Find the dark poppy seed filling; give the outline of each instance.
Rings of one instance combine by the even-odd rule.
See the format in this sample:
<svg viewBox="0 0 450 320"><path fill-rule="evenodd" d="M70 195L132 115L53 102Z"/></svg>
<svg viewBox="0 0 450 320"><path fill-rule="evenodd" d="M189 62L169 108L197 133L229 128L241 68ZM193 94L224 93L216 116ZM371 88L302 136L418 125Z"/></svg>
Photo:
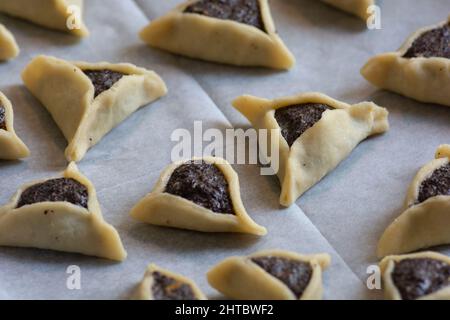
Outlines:
<svg viewBox="0 0 450 320"><path fill-rule="evenodd" d="M397 262L391 276L394 283L401 295L402 299L407 300L413 300L435 292L450 285L450 265L442 261L429 258L419 258L415 259L405 259Z"/></svg>
<svg viewBox="0 0 450 320"><path fill-rule="evenodd" d="M323 112L334 109L327 105L316 103L308 103L306 104L302 104L289 106L277 109L275 112L275 118L281 129L281 133L290 147L291 147L296 140L305 132L321 119Z"/></svg>
<svg viewBox="0 0 450 320"><path fill-rule="evenodd" d="M419 193L417 203L421 203L432 197L443 195L450 195L450 163L437 169L433 172L431 176L422 182L419 188Z"/></svg>
<svg viewBox="0 0 450 320"><path fill-rule="evenodd" d="M95 90L94 98L96 97L106 90L108 90L126 74L123 73L105 69L101 70L83 70L84 74L89 78L94 86Z"/></svg>
<svg viewBox="0 0 450 320"><path fill-rule="evenodd" d="M266 257L256 257L251 259L251 261L282 282L292 291L297 298L301 297L304 291L310 282L313 270L310 263L280 257L268 256Z"/></svg>
<svg viewBox="0 0 450 320"><path fill-rule="evenodd" d="M36 203L45 202L68 202L81 207L88 208L88 191L86 187L76 180L69 178L59 178L46 181L32 186L26 189L21 195L17 208Z"/></svg>
<svg viewBox="0 0 450 320"><path fill-rule="evenodd" d="M421 35L416 39L408 50L403 57L407 58L426 57L424 58L436 57L440 57L450 59L450 23L443 26L426 32Z"/></svg>
<svg viewBox="0 0 450 320"><path fill-rule="evenodd" d="M195 295L190 285L181 282L167 276L159 272L156 271L152 273L153 280L152 289L152 295L154 300L198 300Z"/></svg>
<svg viewBox="0 0 450 320"><path fill-rule="evenodd" d="M266 32L262 18L259 2L258 0L201 0L187 7L184 12L187 13L193 13L224 20L232 20L241 23L253 26L265 32Z"/></svg>
<svg viewBox="0 0 450 320"><path fill-rule="evenodd" d="M227 214L235 214L232 203L229 191L229 187L224 175L214 164L207 163L203 161L189 161L176 169L172 174L166 186L165 192L182 197L216 213Z"/></svg>
<svg viewBox="0 0 450 320"><path fill-rule="evenodd" d="M6 111L4 107L0 104L0 129L6 130Z"/></svg>

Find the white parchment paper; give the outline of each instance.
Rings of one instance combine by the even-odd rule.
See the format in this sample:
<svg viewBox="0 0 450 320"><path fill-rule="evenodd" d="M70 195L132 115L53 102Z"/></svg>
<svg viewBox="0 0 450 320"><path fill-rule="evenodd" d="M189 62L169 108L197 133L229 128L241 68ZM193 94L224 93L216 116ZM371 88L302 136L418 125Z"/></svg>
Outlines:
<svg viewBox="0 0 450 320"><path fill-rule="evenodd" d="M278 72L262 69L245 69L219 65L182 58L177 59L178 65L185 70L189 70L200 84L235 127L248 127L248 121L231 107L231 101L239 95L246 93L268 98L274 98L306 91L319 91L341 100L351 103L370 100L390 110L391 131L387 134L369 139L361 144L346 161L297 201L298 205L360 279L365 282L367 266L378 263L375 254L377 242L383 231L401 212L406 190L419 168L433 159L435 151L439 144L450 143L450 107L422 103L385 91L379 91L368 83L360 74L359 70L370 57L379 53L396 50L412 32L422 27L444 21L450 13L450 0L412 0L376 1L381 9L382 29L369 31L362 21L315 0L271 0L271 9L279 34L297 58L297 66L288 72ZM164 5L149 1L137 0L151 19L158 16L180 1L166 1ZM448 246L435 249L450 254Z"/></svg>
<svg viewBox="0 0 450 320"><path fill-rule="evenodd" d="M260 177L258 166L235 166L240 176L243 201L252 217L259 223L267 227L269 232L266 237L261 238L232 234L207 234L149 226L132 220L128 215L129 210L142 197L151 190L161 171L170 161L170 153L174 144L170 140L171 133L178 128L192 129L194 120L202 120L205 128L228 128L236 124L228 99L244 92L263 87L270 84L274 95L288 93L282 89L292 76L291 93L304 89L297 81L308 83L308 77L300 75L303 47L295 48L295 41L289 44L299 57L299 67L290 73L276 73L258 69L254 70L226 67L184 59L147 47L138 39L137 32L148 23L148 18L174 5L177 1L147 0L137 4L130 0L88 0L86 4L86 21L92 36L78 43L70 36L40 28L27 23L0 15L0 21L10 28L17 38L22 50L20 57L14 61L0 65L0 90L8 96L14 105L16 131L30 148L33 155L24 161L0 162L0 178L3 183L0 194L0 203L5 203L21 185L31 180L59 175L67 165L63 153L67 143L47 112L22 84L19 74L31 58L39 54L47 54L70 60L129 62L157 71L166 82L170 91L168 96L140 110L108 135L90 151L79 165L82 172L89 177L96 187L105 219L117 228L129 255L126 261L119 263L79 255L32 249L0 248L0 298L23 299L128 299L143 275L147 264L154 263L194 279L210 298L222 297L207 285L205 274L214 264L231 255L242 255L262 249L286 249L304 253L329 252L333 260L332 266L324 273L325 299L354 299L376 297L379 293L369 292L365 287L365 279L357 276L352 268L360 268L366 260L357 254L364 239L351 243L338 235L349 231L349 221L345 230L330 230L326 226L342 224L329 212L324 212L324 205L330 201L329 196L317 196L304 203L311 212L307 215L296 205L284 210L278 206L279 187L275 177ZM284 28L294 19L292 10L293 0L281 6L274 1L274 14ZM81 290L69 290L65 284L69 275L65 272L70 264L81 267ZM356 197L350 188L347 195L335 203L335 209L345 213L348 200ZM355 170L362 156L348 160L349 170ZM347 35L345 29L338 33L334 27L326 23L322 30ZM383 145L381 138L370 144L373 158L378 154L373 153L376 143ZM328 181L334 188L339 179L332 176ZM356 24L350 17L335 15L341 19ZM295 5L299 18L302 6L300 1ZM328 8L316 7L317 12L325 11L332 15ZM366 181L364 171L360 169L361 182ZM333 78L328 75L323 80L325 84ZM340 257L355 258L346 262ZM446 111L441 109L441 122ZM343 179L341 167L337 175ZM352 222L352 228L360 227ZM347 90L353 90L349 83Z"/></svg>

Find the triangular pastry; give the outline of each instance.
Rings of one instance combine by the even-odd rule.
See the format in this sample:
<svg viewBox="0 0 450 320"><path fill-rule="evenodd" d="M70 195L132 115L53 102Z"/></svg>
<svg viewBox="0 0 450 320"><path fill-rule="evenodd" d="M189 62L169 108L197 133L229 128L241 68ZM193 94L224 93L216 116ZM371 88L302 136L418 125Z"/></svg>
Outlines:
<svg viewBox="0 0 450 320"><path fill-rule="evenodd" d="M331 258L328 254L302 255L287 251L274 250L270 251L263 251L244 257L229 257L209 271L207 275L209 284L228 298L244 300L322 300L323 289L322 280L322 272L330 263Z"/></svg>
<svg viewBox="0 0 450 320"><path fill-rule="evenodd" d="M19 137L16 134L14 130L13 123L14 122L13 109L11 103L4 94L0 92L0 159L7 160L14 160L28 157L30 153L29 150Z"/></svg>
<svg viewBox="0 0 450 320"><path fill-rule="evenodd" d="M113 227L104 221L94 187L90 181L79 172L75 164L71 163L61 177L33 182L21 187L8 204L0 208L0 246L27 247L77 253L121 261L126 258L126 252L123 247L118 233Z"/></svg>
<svg viewBox="0 0 450 320"><path fill-rule="evenodd" d="M375 4L375 0L321 0L331 5L349 13L357 16L365 20L370 16L368 11L369 7Z"/></svg>
<svg viewBox="0 0 450 320"><path fill-rule="evenodd" d="M362 69L361 72L364 77L375 86L392 91L423 102L435 103L450 106L450 61L450 16L449 20L438 25L423 28L412 34L398 51L378 55L370 59Z"/></svg>
<svg viewBox="0 0 450 320"><path fill-rule="evenodd" d="M294 65L295 59L278 36L271 15L268 0L191 0L183 3L167 14L151 22L146 28L142 30L140 35L143 40L151 46L189 57L210 61L241 66L261 66L279 69L289 69Z"/></svg>
<svg viewBox="0 0 450 320"><path fill-rule="evenodd" d="M450 300L450 258L444 255L433 252L422 252L422 253L394 256L388 256L381 261L380 266L383 279L384 289L386 299L395 300Z"/></svg>
<svg viewBox="0 0 450 320"><path fill-rule="evenodd" d="M338 165L341 161L345 159L360 142L370 136L387 131L389 127L387 110L371 102L367 102L351 105L338 101L319 93L304 93L295 96L269 100L246 95L237 98L233 103L234 107L244 115L257 130L267 130L269 144L268 149L269 154L279 153L277 157L271 156L270 159L279 158L279 168L277 173L282 187L280 203L285 206L290 206L299 197Z"/></svg>
<svg viewBox="0 0 450 320"><path fill-rule="evenodd" d="M0 23L0 61L10 60L10 59L14 58L18 55L20 51L15 39L11 32L4 26Z"/></svg>
<svg viewBox="0 0 450 320"><path fill-rule="evenodd" d="M0 13L4 13L16 17L30 21L34 23L48 28L67 32L79 37L86 37L89 33L82 20L81 16L83 9L83 0L0 0Z"/></svg>
<svg viewBox="0 0 450 320"><path fill-rule="evenodd" d="M387 255L400 254L434 246L446 244L450 244L450 145L444 145L439 147L436 153L436 159L427 164L418 172L409 188L406 199L404 212L386 229L379 242L378 247L378 256L383 257Z"/></svg>
<svg viewBox="0 0 450 320"><path fill-rule="evenodd" d="M37 97L50 113L69 143L65 152L66 158L70 161L80 161L89 149L100 141L102 137L119 124L139 108L167 94L167 89L162 79L154 72L128 64L113 64L105 62L98 63L76 62L70 62L52 57L40 56L32 60L22 73L23 81L28 89Z"/></svg>
<svg viewBox="0 0 450 320"><path fill-rule="evenodd" d="M143 279L138 288L135 298L138 300L206 300L205 296L193 281L183 276L161 268L153 264L151 264L147 269Z"/></svg>
<svg viewBox="0 0 450 320"><path fill-rule="evenodd" d="M230 164L223 159L211 157L204 157L172 164L164 170L152 192L143 198L131 211L131 216L140 221L156 225L206 232L234 232L247 233L261 236L266 234L266 229L255 223L248 215L241 200L239 182L237 174L232 168Z"/></svg>

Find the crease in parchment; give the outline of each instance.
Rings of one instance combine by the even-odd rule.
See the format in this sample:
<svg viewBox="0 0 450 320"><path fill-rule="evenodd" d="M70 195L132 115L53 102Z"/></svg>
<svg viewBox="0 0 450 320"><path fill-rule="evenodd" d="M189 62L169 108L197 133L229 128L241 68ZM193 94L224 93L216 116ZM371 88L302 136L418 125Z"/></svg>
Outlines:
<svg viewBox="0 0 450 320"><path fill-rule="evenodd" d="M335 248L328 240L325 236L312 222L304 212L298 205L299 204L294 204L293 207L299 210L299 214L305 215L310 224L310 225L314 227L315 231L324 239L326 245L327 245L335 251L335 253L340 259L347 269L351 271L352 274L364 284L366 283L365 279L361 279L358 275L347 263L344 259ZM228 118L224 113L221 108L218 107L218 103L202 84L195 77L195 75L189 75L204 92L206 94L213 104L223 116L227 123L230 127L234 127ZM146 18L150 20L154 17L147 13L145 8L140 4L138 0L132 0L136 6L142 13ZM183 67L177 66L179 68L184 72Z"/></svg>

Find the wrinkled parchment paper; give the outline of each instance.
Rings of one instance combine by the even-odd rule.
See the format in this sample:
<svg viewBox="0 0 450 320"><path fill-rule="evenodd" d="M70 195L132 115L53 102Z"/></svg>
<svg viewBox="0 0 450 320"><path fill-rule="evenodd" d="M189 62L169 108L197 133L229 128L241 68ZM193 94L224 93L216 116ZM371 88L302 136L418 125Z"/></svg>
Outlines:
<svg viewBox="0 0 450 320"><path fill-rule="evenodd" d="M182 0L88 0L84 14L92 35L79 43L69 36L37 27L31 24L3 16L0 19L16 36L22 51L18 59L0 65L0 90L8 96L14 105L16 131L30 148L33 156L21 162L0 162L0 177L2 184L0 203L5 203L21 185L31 180L59 175L67 165L64 155L65 139L47 112L22 84L19 74L31 58L39 54L47 54L70 60L128 62L157 71L168 85L170 95L141 109L109 134L91 150L79 165L80 169L96 186L105 219L118 229L129 256L122 264L91 257L33 249L0 248L0 299L128 299L150 262L192 278L210 298L224 298L207 284L205 274L214 264L231 255L243 255L263 249L279 248L305 253L329 252L332 257L332 265L324 274L325 299L364 299L382 297L380 290L369 291L366 287L366 267L376 263L375 245L384 228L399 214L408 184L420 166L430 160L438 144L450 142L450 109L440 106L422 104L394 94L375 89L359 75L359 69L372 54L396 49L409 33L420 27L445 19L450 10L449 0L381 1L383 30L366 31L364 22L333 9L315 0L271 0L272 11L278 31L298 60L296 67L287 73L263 69L223 66L184 58L146 47L136 35L148 22L178 4ZM249 127L247 121L231 107L230 101L244 92L270 98L311 90L319 91L349 102L372 100L389 109L392 128L388 134L370 139L359 146L348 159L290 208L284 209L278 205L279 185L275 177L259 176L259 167L252 165L234 166L240 177L243 201L252 218L268 228L268 235L262 238L233 234L208 234L149 226L133 220L127 215L132 206L152 188L162 169L170 163L170 153L175 143L170 140L172 131L181 127L192 131L194 121L202 120L205 128ZM70 264L81 267L81 290L69 290L66 285Z"/></svg>

